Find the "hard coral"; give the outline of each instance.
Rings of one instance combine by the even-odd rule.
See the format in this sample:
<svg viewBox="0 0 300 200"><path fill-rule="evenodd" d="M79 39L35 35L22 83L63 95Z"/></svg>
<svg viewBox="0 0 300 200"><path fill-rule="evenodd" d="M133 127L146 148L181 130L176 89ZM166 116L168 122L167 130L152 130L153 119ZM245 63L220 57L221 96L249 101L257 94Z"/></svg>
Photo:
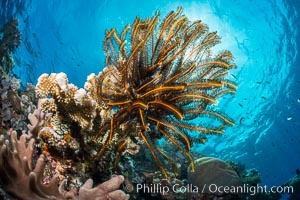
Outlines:
<svg viewBox="0 0 300 200"><path fill-rule="evenodd" d="M200 188L206 188L202 192L206 193L210 193L210 191L203 185L207 185L214 184L218 186L223 186L236 187L240 185L241 185L240 177L237 174L231 166L227 163L219 159L211 157L204 157L197 159L195 162L196 167L195 168L195 172L191 172L191 169L189 169L188 174L188 178L191 182L194 186L195 185ZM216 194L220 195L220 192Z"/></svg>
<svg viewBox="0 0 300 200"><path fill-rule="evenodd" d="M75 122L79 124L83 129L91 129L93 125L93 120L96 114L96 108L95 101L87 96L83 89L78 90L78 88L72 84L68 84L68 79L64 73L59 73L57 74L53 73L49 75L45 74L41 75L36 86L36 94L38 98L43 98L42 106L46 112L53 112L59 115L62 120L70 123ZM47 96L51 95L52 98L48 99Z"/></svg>
<svg viewBox="0 0 300 200"><path fill-rule="evenodd" d="M16 78L9 74L3 74L2 75L0 71L0 121L3 129L8 130L10 127L19 132L27 129L27 115L35 109L35 104L34 106L36 100L34 96L34 90L32 90L31 85L28 83L25 91L20 91L20 80Z"/></svg>

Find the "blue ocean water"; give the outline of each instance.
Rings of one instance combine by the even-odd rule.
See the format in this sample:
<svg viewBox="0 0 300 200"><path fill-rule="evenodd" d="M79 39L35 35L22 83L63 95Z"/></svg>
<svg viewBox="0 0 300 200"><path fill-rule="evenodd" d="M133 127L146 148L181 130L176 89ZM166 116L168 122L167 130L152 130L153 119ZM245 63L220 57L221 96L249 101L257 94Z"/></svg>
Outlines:
<svg viewBox="0 0 300 200"><path fill-rule="evenodd" d="M22 45L16 52L14 56L16 65L14 72L24 83L29 82L35 83L40 74L63 71L67 74L70 82L82 88L87 76L91 73L97 73L104 68L105 58L103 47L103 42L105 30L115 27L119 30L123 29L126 24L132 23L137 15L143 18L154 15L155 11L159 10L162 17L179 6L183 6L183 13L187 15L191 21L200 19L209 26L211 31L217 31L222 38L222 43L216 46L215 50L229 49L233 54L238 68L230 72L231 79L235 81L239 87L234 97L229 96L221 99L218 108L233 118L237 122L234 127L227 128L223 136L210 136L207 144L194 146L194 149L208 155L243 163L249 168L256 168L262 174L262 183L271 186L281 185L294 175L296 169L300 167L300 57L298 52L300 48L299 23L300 1L296 0L216 0L212 1L206 0L193 1L183 0L179 1L161 0L140 1L136 0L127 1L113 0L96 1L64 0L41 1L37 0L1 0L0 26L13 16L19 19L19 27L22 33Z"/></svg>

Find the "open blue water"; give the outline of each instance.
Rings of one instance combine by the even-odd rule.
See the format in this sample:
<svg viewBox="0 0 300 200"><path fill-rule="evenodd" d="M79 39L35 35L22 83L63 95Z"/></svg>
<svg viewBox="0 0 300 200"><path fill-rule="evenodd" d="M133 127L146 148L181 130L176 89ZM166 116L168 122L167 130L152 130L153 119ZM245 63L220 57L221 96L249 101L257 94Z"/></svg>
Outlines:
<svg viewBox="0 0 300 200"><path fill-rule="evenodd" d="M40 74L63 71L68 75L69 81L82 88L87 76L92 72L97 73L103 69L105 56L103 50L104 30L115 27L120 30L128 23L132 23L137 15L142 17L153 16L156 10L160 10L161 17L181 5L185 14L193 21L200 19L208 25L211 31L217 31L222 38L222 43L216 46L216 50L227 49L233 52L238 69L231 71L231 78L238 83L239 88L235 96L223 98L217 106L234 119L236 123L235 127L228 128L223 136L211 136L207 144L193 147L205 154L244 163L249 168L257 168L262 176L262 183L270 186L282 184L295 174L296 168L300 168L300 62L299 50L300 38L299 32L300 16L300 0L202 0L196 1L150 0L146 1L136 0L127 1L123 0L62 0L43 1L37 0L28 1L18 0L0 0L1 4L0 17L0 26L13 15L21 21L19 27L22 32L22 44L15 54L16 67L13 72L25 82L29 81L35 83Z"/></svg>

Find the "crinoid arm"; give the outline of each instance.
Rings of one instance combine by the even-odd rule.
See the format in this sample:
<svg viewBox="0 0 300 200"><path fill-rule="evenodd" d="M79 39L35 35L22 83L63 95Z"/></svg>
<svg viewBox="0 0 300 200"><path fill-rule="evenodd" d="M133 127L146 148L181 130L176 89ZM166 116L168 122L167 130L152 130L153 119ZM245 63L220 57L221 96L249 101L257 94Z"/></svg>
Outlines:
<svg viewBox="0 0 300 200"><path fill-rule="evenodd" d="M160 147L152 145L157 138L154 133L158 131L162 137L168 140L188 157L193 168L193 160L189 152L193 141L206 142L205 134L223 134L225 127L235 123L225 115L212 109L218 102L221 96L236 92L237 87L234 83L226 79L229 70L236 67L233 62L233 57L229 51L224 51L212 57L211 48L221 41L216 32L209 32L209 27L200 21L190 22L186 16L182 14L182 9L180 8L175 12L171 12L159 23L159 13L157 12L153 18L144 20L137 17L132 26L128 25L120 33L114 28L106 33L104 48L106 55L106 69L98 77L97 86L98 102L102 101L114 113L112 119L106 119L101 128L109 132L109 136L105 144L111 145L111 140L114 136L115 132L119 132L120 142L127 137L138 137L144 141L155 161L163 174L167 174L159 159L167 156ZM211 120L217 120L220 124L216 127L212 127L203 123L199 125L194 125L195 120L200 122L203 117L207 117ZM188 135L191 131L197 136ZM98 154L102 154L104 146ZM172 158L168 158L172 166ZM98 133L97 138L102 134ZM193 136L198 139L193 140Z"/></svg>

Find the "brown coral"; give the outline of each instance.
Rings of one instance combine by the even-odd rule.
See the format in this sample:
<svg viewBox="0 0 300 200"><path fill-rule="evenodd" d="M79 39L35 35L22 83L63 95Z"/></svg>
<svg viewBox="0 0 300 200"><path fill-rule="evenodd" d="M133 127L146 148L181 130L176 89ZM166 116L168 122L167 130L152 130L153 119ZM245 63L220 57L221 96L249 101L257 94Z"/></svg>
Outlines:
<svg viewBox="0 0 300 200"><path fill-rule="evenodd" d="M34 143L34 139L31 139L26 146L26 139L27 135L23 134L18 141L16 131L12 131L11 134L11 141L13 148L11 152L9 145L10 145L8 140L4 141L6 142L1 141L0 164L1 179L0 179L3 186L6 191L21 199L54 199L50 196L59 196L59 192L55 190L57 183L55 179L52 180L50 184L46 186L41 183L42 172L44 163L44 156L40 156L34 169L32 167L32 158Z"/></svg>
<svg viewBox="0 0 300 200"><path fill-rule="evenodd" d="M190 168L189 167L188 174L188 178L192 185L196 186L200 188L203 188L202 192L206 194L210 194L212 193L215 195L226 195L226 192L222 192L218 191L214 193L210 191L211 190L207 187L204 186L209 185L216 185L218 188L219 186L226 187L237 187L241 185L242 184L240 178L234 169L227 163L226 162L216 158L210 157L204 157L197 159L195 162L195 172L192 172ZM233 194L237 196L237 193Z"/></svg>
<svg viewBox="0 0 300 200"><path fill-rule="evenodd" d="M43 173L45 162L45 158L42 154L38 159L34 170L32 167L32 158L35 139L31 139L26 146L26 139L29 135L23 134L18 141L16 131L9 132L11 140L12 152L10 149L10 145L9 140L3 141L3 135L1 136L0 141L0 181L5 190L19 199L29 200L32 199L38 200L55 199L69 199L80 200L99 199L97 200L106 199L114 199L119 200L124 199L128 199L128 196L120 190L117 190L119 186L124 180L123 176L116 176L109 180L93 188L93 182L90 178L80 189L77 195L76 190L68 191L64 191L64 182L61 183L58 190L57 183L57 178L55 177L46 185L42 183Z"/></svg>

